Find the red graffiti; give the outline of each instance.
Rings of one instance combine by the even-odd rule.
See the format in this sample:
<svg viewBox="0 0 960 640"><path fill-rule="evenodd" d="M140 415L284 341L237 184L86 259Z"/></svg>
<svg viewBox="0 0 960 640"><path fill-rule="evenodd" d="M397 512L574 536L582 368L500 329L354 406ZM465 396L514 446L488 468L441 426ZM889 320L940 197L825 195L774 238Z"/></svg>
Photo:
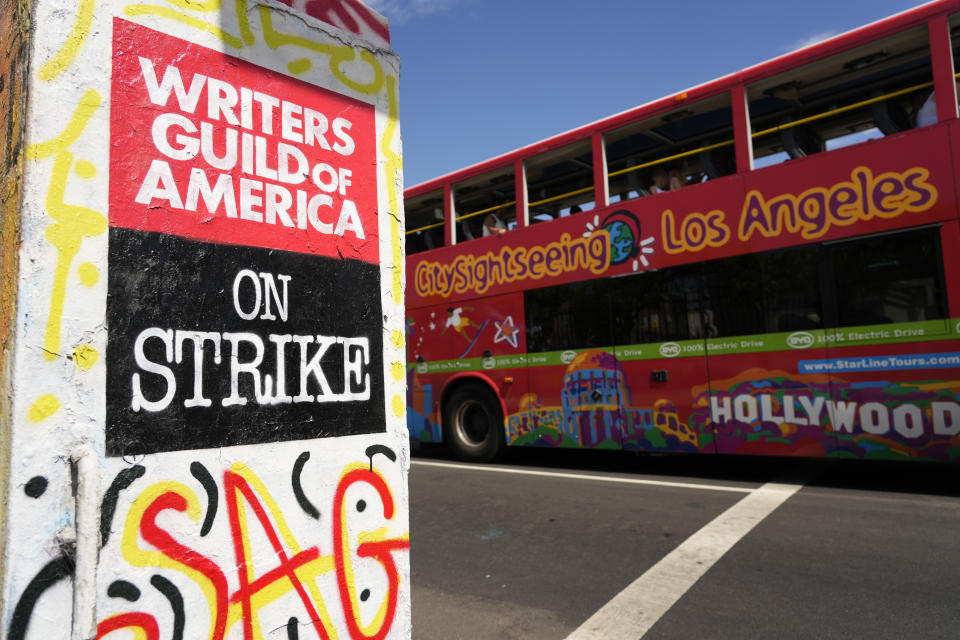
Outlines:
<svg viewBox="0 0 960 640"><path fill-rule="evenodd" d="M211 585L202 584L215 611L211 611L213 629L209 633L211 640L222 640L227 632L228 618L242 623L244 640L252 640L261 635L255 624L257 610L275 599L277 594L292 590L297 594L318 640L328 640L337 635L316 586L307 582L333 570L349 637L353 640L382 640L389 632L396 616L400 579L395 554L410 548L407 536L363 541L352 548L345 501L348 488L361 483L370 484L381 500L383 517L387 520L394 518L395 504L391 491L382 476L371 470L354 466L341 477L333 497L333 555L323 558L318 545L300 549L265 488L248 471L226 471L223 476L223 486L239 587L231 593L226 573L211 559L179 542L157 524L158 516L167 509L187 513L190 502L176 490L163 491L147 505L137 526L141 539L177 564L192 570L188 575L196 580L199 573ZM358 559L375 561L384 570L388 586L377 617L371 624L375 629L361 628L359 607L353 585L354 563ZM148 640L159 640L158 625L153 616L143 611L107 617L98 624L98 638L123 628L140 628ZM250 542L250 527L258 524L276 559L276 565L264 572L256 573ZM264 591L272 592L272 596L256 598ZM231 614L230 607L241 609Z"/></svg>
<svg viewBox="0 0 960 640"><path fill-rule="evenodd" d="M160 636L158 624L153 616L145 613L137 612L133 612L118 615L107 618L98 623L96 639L97 640L119 629L138 628L144 632L146 640L160 640Z"/></svg>
<svg viewBox="0 0 960 640"><path fill-rule="evenodd" d="M354 18L353 14L357 15L371 30L384 40L389 42L389 28L384 24L366 7L355 0L310 0L306 5L306 12L311 16L338 27L343 28L355 34L363 36L360 26Z"/></svg>
<svg viewBox="0 0 960 640"><path fill-rule="evenodd" d="M392 519L394 512L394 502L388 487L382 477L366 469L357 469L346 474L338 485L334 500L334 552L337 569L337 577L341 603L351 638L377 640L384 638L389 631L395 615L399 585L399 575L393 555L394 551L409 548L409 541L400 539L391 539L375 542L361 543L357 549L357 556L372 558L381 564L388 578L388 584L386 614L379 629L371 635L366 634L358 625L359 614L347 580L345 565L347 550L344 549L343 525L346 519L343 509L346 490L355 483L364 482L370 484L379 494L383 507L383 516L387 519Z"/></svg>
<svg viewBox="0 0 960 640"><path fill-rule="evenodd" d="M250 640L254 638L252 622L252 596L258 591L269 586L276 581L288 579L300 598L318 636L322 640L328 640L330 636L324 627L319 615L296 572L297 567L319 556L319 549L313 547L288 558L285 548L259 499L247 481L238 474L229 471L224 474L224 480L231 531L237 563L237 569L241 586L231 599L235 602L240 602L243 612L244 637ZM278 567L251 584L248 578L248 559L238 509L238 494L242 494L246 502L252 508L280 563Z"/></svg>
<svg viewBox="0 0 960 640"><path fill-rule="evenodd" d="M213 640L219 640L223 638L226 626L228 597L228 588L226 576L213 561L176 541L172 536L156 524L156 519L160 512L170 508L184 513L188 506L185 498L179 494L171 491L158 496L146 509L139 530L143 539L172 559L204 575L212 584L215 590L217 607L213 636Z"/></svg>
<svg viewBox="0 0 960 640"><path fill-rule="evenodd" d="M376 15L368 8L355 0L308 0L302 7L307 14L331 25L348 31L362 37L366 36L355 17L359 17L370 30L389 44L389 29L386 23L378 19ZM293 0L280 0L284 5L297 8L301 4Z"/></svg>

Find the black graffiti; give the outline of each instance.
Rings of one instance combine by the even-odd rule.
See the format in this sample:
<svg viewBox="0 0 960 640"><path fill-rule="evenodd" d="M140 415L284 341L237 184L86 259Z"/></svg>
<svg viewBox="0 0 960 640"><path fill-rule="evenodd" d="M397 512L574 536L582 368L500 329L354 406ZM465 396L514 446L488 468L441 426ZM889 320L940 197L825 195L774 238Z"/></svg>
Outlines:
<svg viewBox="0 0 960 640"><path fill-rule="evenodd" d="M310 452L304 451L297 459L293 467L291 481L294 494L298 503L306 513L315 519L320 519L320 512L308 499L305 494L302 487L300 478L303 467L310 457Z"/></svg>
<svg viewBox="0 0 960 640"><path fill-rule="evenodd" d="M115 598L121 598L133 602L139 600L141 594L139 589L133 584L124 580L116 580L110 584L107 590L107 596Z"/></svg>
<svg viewBox="0 0 960 640"><path fill-rule="evenodd" d="M44 493L48 485L48 482L46 478L42 476L35 476L28 481L25 486L24 489L26 495L32 498L38 498Z"/></svg>
<svg viewBox="0 0 960 640"><path fill-rule="evenodd" d="M218 502L219 498L217 485L209 471L198 461L191 463L190 470L191 474L199 481L207 494L208 502L208 507L200 533L201 537L206 536L211 529L218 509Z"/></svg>
<svg viewBox="0 0 960 640"><path fill-rule="evenodd" d="M159 575L153 575L150 580L151 584L169 601L174 617L173 631L171 640L183 640L183 632L185 625L185 611L183 598L177 587L170 581Z"/></svg>
<svg viewBox="0 0 960 640"><path fill-rule="evenodd" d="M112 522L120 492L126 489L137 479L143 476L146 470L142 465L134 465L118 473L105 493L101 505L100 541L102 549L107 543L111 530Z"/></svg>
<svg viewBox="0 0 960 640"><path fill-rule="evenodd" d="M63 579L74 576L75 566L74 561L66 556L61 555L47 563L34 577L27 586L17 603L12 616L8 636L9 640L24 640L27 632L34 608L37 602L44 592Z"/></svg>
<svg viewBox="0 0 960 640"><path fill-rule="evenodd" d="M365 449L365 453L370 461L370 470L373 471L373 459L375 455L382 454L388 458L391 462L395 462L397 458L396 453L390 448L384 445L371 445Z"/></svg>
<svg viewBox="0 0 960 640"><path fill-rule="evenodd" d="M299 638L298 627L299 623L296 617L291 617L286 625L288 640L298 640Z"/></svg>

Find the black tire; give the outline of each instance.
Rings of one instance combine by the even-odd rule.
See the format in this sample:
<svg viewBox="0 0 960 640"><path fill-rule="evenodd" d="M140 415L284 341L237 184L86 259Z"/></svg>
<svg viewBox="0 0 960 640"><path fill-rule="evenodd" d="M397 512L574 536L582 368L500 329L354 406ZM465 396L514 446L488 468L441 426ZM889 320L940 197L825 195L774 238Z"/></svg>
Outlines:
<svg viewBox="0 0 960 640"><path fill-rule="evenodd" d="M451 392L444 405L443 417L444 439L455 455L462 460L477 462L490 462L501 456L505 447L504 424L501 406L493 392L486 385L471 382L459 385Z"/></svg>

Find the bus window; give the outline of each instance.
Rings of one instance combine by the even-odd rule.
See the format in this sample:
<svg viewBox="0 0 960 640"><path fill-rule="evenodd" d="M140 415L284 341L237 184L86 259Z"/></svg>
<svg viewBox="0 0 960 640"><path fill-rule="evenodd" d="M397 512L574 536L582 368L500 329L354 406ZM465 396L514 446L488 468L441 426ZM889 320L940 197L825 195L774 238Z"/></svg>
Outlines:
<svg viewBox="0 0 960 640"><path fill-rule="evenodd" d="M614 337L618 345L627 345L703 338L705 330L700 306L699 277L699 266L686 266L619 278L612 281L611 301L614 326Z"/></svg>
<svg viewBox="0 0 960 640"><path fill-rule="evenodd" d="M552 150L525 160L529 217L530 224L551 220L574 211L573 206L583 210L591 209L594 205L593 154L590 140L586 139L561 148Z"/></svg>
<svg viewBox="0 0 960 640"><path fill-rule="evenodd" d="M608 281L596 280L531 290L525 293L527 339L528 351L532 353L567 349L608 348L612 346L608 298L607 293Z"/></svg>
<svg viewBox="0 0 960 640"><path fill-rule="evenodd" d="M957 80L956 90L958 101L960 101L960 77L957 75L960 70L960 12L949 17L950 38L953 61L953 71ZM931 95L931 98L935 96ZM956 116L956 112L953 114Z"/></svg>
<svg viewBox="0 0 960 640"><path fill-rule="evenodd" d="M780 159L795 159L889 135L918 126L918 113L932 91L932 72L927 29L924 25L811 63L762 80L747 87L755 166L766 166Z"/></svg>
<svg viewBox="0 0 960 640"><path fill-rule="evenodd" d="M948 317L938 228L919 231L886 235L830 244L835 280L838 327L943 319Z"/></svg>
<svg viewBox="0 0 960 640"><path fill-rule="evenodd" d="M762 271L763 259L761 255L751 254L707 262L703 266L703 314L706 338L729 337L764 333L765 319L763 304Z"/></svg>
<svg viewBox="0 0 960 640"><path fill-rule="evenodd" d="M409 198L405 201L406 251L408 255L444 246L444 226L443 189L430 192Z"/></svg>
<svg viewBox="0 0 960 640"><path fill-rule="evenodd" d="M816 245L781 250L762 255L763 296L766 332L771 333L817 329L823 327L823 316L821 296L820 263L821 253Z"/></svg>
<svg viewBox="0 0 960 640"><path fill-rule="evenodd" d="M728 92L723 94L688 104L666 113L610 131L604 137L609 179L610 203L646 196L664 187L654 185L661 173L666 176L669 190L671 177L680 178L681 183L674 182L673 188L735 173L736 169L733 143L732 114Z"/></svg>
<svg viewBox="0 0 960 640"><path fill-rule="evenodd" d="M453 193L456 239L458 243L486 236L498 229L506 230L515 226L516 221L514 168L512 164L465 180L453 185Z"/></svg>

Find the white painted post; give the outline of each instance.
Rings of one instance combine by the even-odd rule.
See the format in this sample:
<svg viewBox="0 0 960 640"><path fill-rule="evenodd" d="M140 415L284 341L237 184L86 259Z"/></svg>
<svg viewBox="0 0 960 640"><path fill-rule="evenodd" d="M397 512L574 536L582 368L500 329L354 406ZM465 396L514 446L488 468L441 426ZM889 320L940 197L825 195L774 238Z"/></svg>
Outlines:
<svg viewBox="0 0 960 640"><path fill-rule="evenodd" d="M105 638L115 631L150 638L260 637L284 628L287 637L410 638L408 499L409 442L405 423L402 186L397 95L398 65L385 19L356 0L325 2L256 0L183 2L0 0L0 100L9 120L0 136L0 194L0 531L3 537L0 638Z"/></svg>

